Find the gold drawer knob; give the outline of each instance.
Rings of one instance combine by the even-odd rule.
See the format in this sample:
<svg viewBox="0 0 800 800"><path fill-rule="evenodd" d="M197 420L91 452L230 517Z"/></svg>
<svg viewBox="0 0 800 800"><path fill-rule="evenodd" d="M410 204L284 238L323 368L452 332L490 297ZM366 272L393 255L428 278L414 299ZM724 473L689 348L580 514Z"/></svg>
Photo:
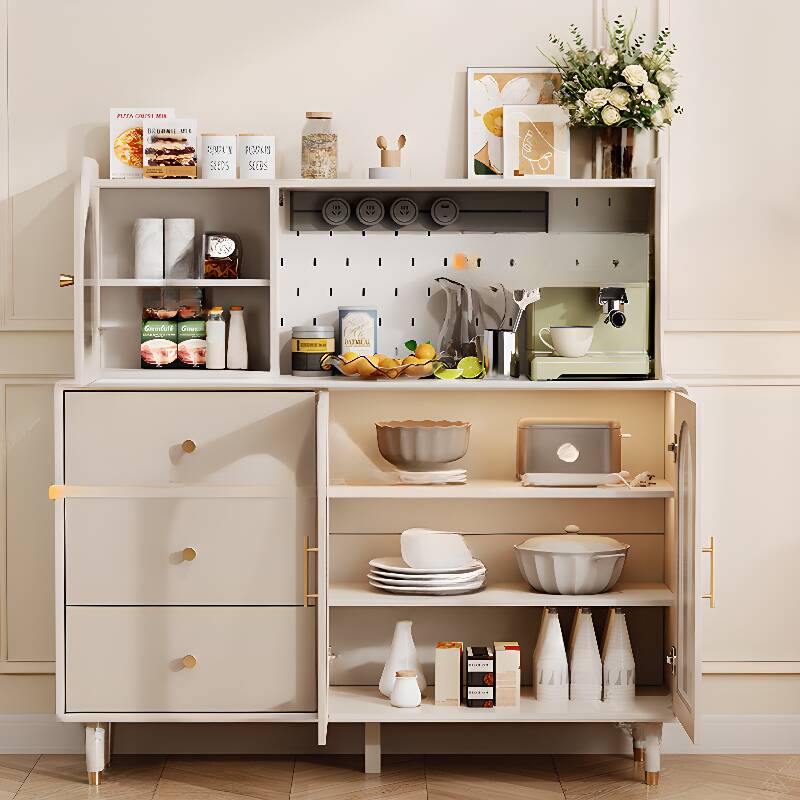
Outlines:
<svg viewBox="0 0 800 800"><path fill-rule="evenodd" d="M182 442L181 446L182 450L186 453L192 453L196 450L197 446L195 442L191 439L187 439Z"/></svg>
<svg viewBox="0 0 800 800"><path fill-rule="evenodd" d="M184 561L193 561L197 556L197 552L195 548L191 547L187 547L182 550L182 556Z"/></svg>
<svg viewBox="0 0 800 800"><path fill-rule="evenodd" d="M60 273L59 278L59 287L63 288L74 285L74 276L70 274Z"/></svg>
<svg viewBox="0 0 800 800"><path fill-rule="evenodd" d="M182 658L181 662L184 668L188 669L192 669L196 666L197 662L196 658L192 654L188 654Z"/></svg>

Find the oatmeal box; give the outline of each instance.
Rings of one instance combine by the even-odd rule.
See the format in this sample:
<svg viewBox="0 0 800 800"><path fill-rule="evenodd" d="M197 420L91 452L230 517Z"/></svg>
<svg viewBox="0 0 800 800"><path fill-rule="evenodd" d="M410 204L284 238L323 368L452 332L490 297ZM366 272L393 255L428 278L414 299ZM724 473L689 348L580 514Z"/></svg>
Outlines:
<svg viewBox="0 0 800 800"><path fill-rule="evenodd" d="M109 158L109 174L111 178L143 178L143 129L145 124L162 121L174 117L174 108L111 108L109 116L110 151Z"/></svg>

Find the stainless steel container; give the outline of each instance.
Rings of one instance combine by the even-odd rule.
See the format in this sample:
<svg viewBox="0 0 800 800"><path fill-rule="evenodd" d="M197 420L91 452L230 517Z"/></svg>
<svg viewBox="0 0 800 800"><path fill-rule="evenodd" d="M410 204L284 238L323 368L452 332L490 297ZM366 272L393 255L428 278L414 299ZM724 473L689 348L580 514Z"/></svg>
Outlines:
<svg viewBox="0 0 800 800"><path fill-rule="evenodd" d="M482 333L483 345L482 349L487 378L508 378L518 376L515 341L517 335L512 331L487 329Z"/></svg>
<svg viewBox="0 0 800 800"><path fill-rule="evenodd" d="M517 444L517 478L526 473L615 473L621 471L621 427L619 421L594 419L559 419L523 418L518 421Z"/></svg>

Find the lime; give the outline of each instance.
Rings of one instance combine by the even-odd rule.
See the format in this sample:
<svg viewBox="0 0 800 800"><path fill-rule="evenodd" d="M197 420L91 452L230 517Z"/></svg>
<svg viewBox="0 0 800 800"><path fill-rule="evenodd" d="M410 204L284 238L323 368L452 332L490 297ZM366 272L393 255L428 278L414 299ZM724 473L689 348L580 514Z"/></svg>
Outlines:
<svg viewBox="0 0 800 800"><path fill-rule="evenodd" d="M472 379L482 377L485 375L485 370L484 365L480 362L478 358L473 356L463 358L459 361L457 366L462 372L463 379Z"/></svg>
<svg viewBox="0 0 800 800"><path fill-rule="evenodd" d="M456 369L438 368L434 373L435 377L441 379L450 380L460 378L463 374L461 369Z"/></svg>

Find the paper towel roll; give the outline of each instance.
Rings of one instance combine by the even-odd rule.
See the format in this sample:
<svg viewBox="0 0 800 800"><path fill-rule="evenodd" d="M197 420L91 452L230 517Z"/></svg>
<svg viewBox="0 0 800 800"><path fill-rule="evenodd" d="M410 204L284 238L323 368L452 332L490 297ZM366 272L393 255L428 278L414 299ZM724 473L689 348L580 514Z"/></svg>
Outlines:
<svg viewBox="0 0 800 800"><path fill-rule="evenodd" d="M195 220L191 218L169 218L164 220L164 273L166 278L194 278L198 276L198 267L195 257Z"/></svg>
<svg viewBox="0 0 800 800"><path fill-rule="evenodd" d="M162 279L164 275L164 220L160 218L139 218L134 221L134 278L139 279Z"/></svg>

